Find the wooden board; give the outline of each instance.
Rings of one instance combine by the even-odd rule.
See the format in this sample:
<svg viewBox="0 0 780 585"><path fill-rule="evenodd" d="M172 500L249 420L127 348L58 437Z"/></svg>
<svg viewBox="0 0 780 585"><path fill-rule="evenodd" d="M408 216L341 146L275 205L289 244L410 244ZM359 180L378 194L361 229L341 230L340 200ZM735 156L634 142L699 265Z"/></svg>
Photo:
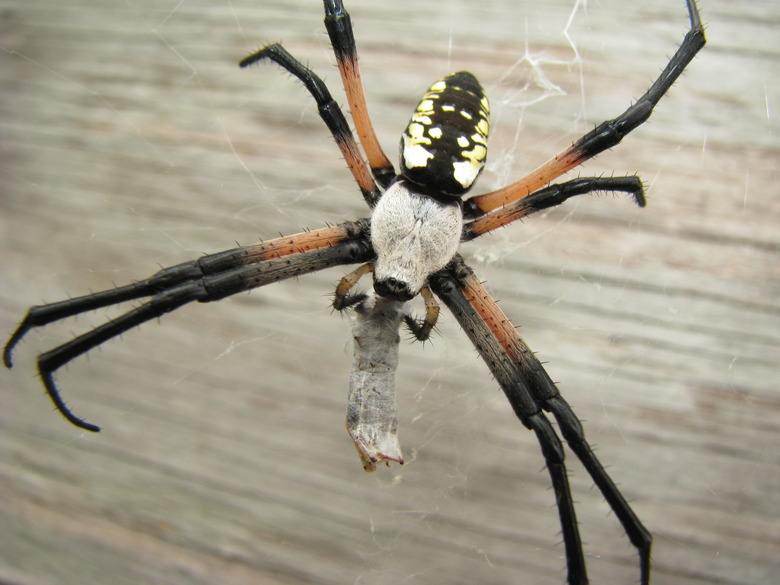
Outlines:
<svg viewBox="0 0 780 585"><path fill-rule="evenodd" d="M566 579L557 516L538 444L516 419L469 342L446 313L431 344L403 344L398 382L406 465L364 474L343 424L350 355L348 321L329 310L329 296L343 271L331 270L208 305L190 306L126 334L60 370L56 379L73 411L105 429L96 436L71 427L53 410L35 374L35 355L118 313L100 310L29 334L16 350L14 370L0 373L0 582L17 584L172 584L560 584ZM641 211L624 198L584 197L466 246L462 251L536 350L585 424L588 438L655 537L653 583L772 585L780 571L780 390L780 304L778 164L778 9L775 2L701 0L710 43L646 125L577 172L583 175L640 173L648 186L649 207ZM206 2L202 0L117 3L86 0L58 3L6 0L2 6L0 189L2 252L0 330L10 334L28 306L129 282L198 255L367 214L363 203L304 89L272 65L239 71L236 61L263 42L279 40L321 73L344 102L316 0ZM420 95L433 80L452 70L469 69L480 77L494 105L490 163L478 187L487 191L523 174L641 95L682 39L688 24L682 0L631 3L606 0L573 11L575 1L378 2L350 0L370 107L385 148L395 157L398 137ZM572 478L593 583L636 583L638 558L583 468L570 456Z"/></svg>

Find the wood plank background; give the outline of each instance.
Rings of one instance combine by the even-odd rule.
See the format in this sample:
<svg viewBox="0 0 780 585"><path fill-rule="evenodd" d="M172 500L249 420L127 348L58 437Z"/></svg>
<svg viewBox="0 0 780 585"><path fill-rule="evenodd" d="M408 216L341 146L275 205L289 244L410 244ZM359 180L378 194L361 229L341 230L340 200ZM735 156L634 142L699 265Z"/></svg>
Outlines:
<svg viewBox="0 0 780 585"><path fill-rule="evenodd" d="M406 465L364 474L343 426L350 353L348 322L327 307L341 270L332 270L208 305L191 306L127 334L59 371L58 381L73 412L105 427L99 435L80 432L53 411L34 373L34 356L117 313L103 310L31 333L16 351L15 368L0 374L0 582L14 585L123 584L560 584L566 578L552 493L535 438L521 427L466 338L446 314L431 344L403 344L398 382ZM640 173L648 185L649 206L641 211L624 198L586 197L463 247L463 252L515 321L585 423L589 439L655 537L653 583L773 585L780 575L780 303L778 166L780 9L774 0L701 0L710 43L650 121L616 149L587 164L581 174ZM28 306L114 286L202 254L367 213L305 90L272 65L241 72L236 61L260 44L277 39L323 74L343 101L316 0L71 2L4 0L0 5L0 181L2 255L0 329L9 335ZM420 94L433 80L454 69L469 69L480 77L494 104L490 164L478 187L486 191L521 175L642 94L688 28L683 0L594 2L573 12L575 1L349 1L355 23L368 99L382 141L390 153ZM571 456L572 477L593 583L635 583L638 559L590 479Z"/></svg>

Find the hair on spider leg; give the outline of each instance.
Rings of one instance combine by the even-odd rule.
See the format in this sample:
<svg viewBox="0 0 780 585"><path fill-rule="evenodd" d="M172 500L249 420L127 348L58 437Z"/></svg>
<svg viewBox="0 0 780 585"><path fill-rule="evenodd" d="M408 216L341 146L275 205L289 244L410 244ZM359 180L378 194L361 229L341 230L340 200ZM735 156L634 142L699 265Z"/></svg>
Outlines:
<svg viewBox="0 0 780 585"><path fill-rule="evenodd" d="M437 325L428 325L424 318L418 318L409 313L404 315L404 321L408 334L408 340L412 342L432 343L433 334L439 332Z"/></svg>
<svg viewBox="0 0 780 585"><path fill-rule="evenodd" d="M609 194L616 198L620 192L630 194L638 207L643 208L647 206L646 193L646 187L645 183L637 173L622 175L615 175L614 172L608 176L603 173L593 178L599 181L604 181L605 185L595 187L590 193L599 196ZM590 177L578 177L577 180L590 180ZM606 187L606 181L609 181L609 187Z"/></svg>
<svg viewBox="0 0 780 585"><path fill-rule="evenodd" d="M348 294L342 297L333 293L328 295L331 299L331 306L333 310L341 312L346 312L351 309L355 310L358 305L368 298L368 293L362 292Z"/></svg>

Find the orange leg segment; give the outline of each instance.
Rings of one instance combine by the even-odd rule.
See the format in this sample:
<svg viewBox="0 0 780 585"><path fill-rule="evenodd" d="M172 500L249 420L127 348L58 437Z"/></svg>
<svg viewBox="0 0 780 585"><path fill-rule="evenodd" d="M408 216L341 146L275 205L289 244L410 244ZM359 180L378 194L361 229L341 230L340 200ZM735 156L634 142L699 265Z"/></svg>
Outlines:
<svg viewBox="0 0 780 585"><path fill-rule="evenodd" d="M381 187L387 187L395 177L393 166L381 147L378 140L369 115L359 69L357 52L350 17L344 8L341 0L325 0L325 25L335 53L339 70L350 108L356 131L375 178Z"/></svg>

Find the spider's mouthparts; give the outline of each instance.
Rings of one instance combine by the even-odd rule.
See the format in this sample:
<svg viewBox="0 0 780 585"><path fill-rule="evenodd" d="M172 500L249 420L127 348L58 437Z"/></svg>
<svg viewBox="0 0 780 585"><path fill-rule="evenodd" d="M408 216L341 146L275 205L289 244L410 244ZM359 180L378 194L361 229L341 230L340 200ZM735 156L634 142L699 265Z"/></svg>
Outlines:
<svg viewBox="0 0 780 585"><path fill-rule="evenodd" d="M407 284L393 277L389 277L381 280L375 280L374 285L374 289L377 294L382 297L389 298L396 301L403 302L410 300L416 295L408 289Z"/></svg>

